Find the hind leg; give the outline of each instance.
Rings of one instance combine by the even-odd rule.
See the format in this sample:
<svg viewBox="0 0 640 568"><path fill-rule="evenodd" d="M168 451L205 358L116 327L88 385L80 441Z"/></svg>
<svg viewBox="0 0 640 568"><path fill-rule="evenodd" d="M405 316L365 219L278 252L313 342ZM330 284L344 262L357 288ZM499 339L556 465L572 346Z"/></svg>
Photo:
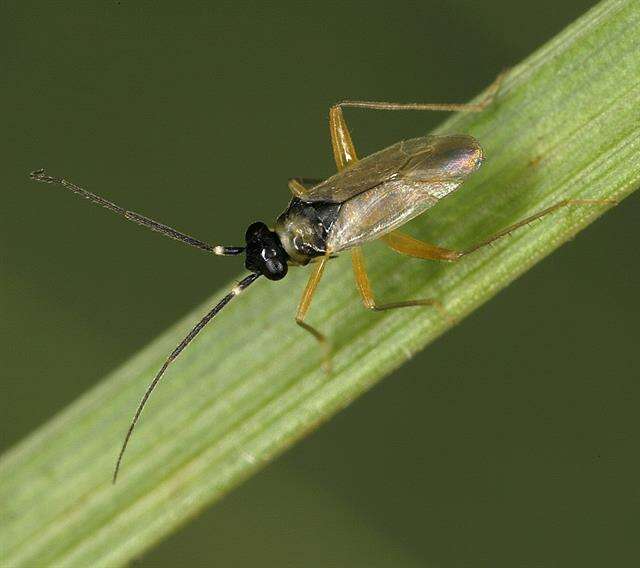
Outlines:
<svg viewBox="0 0 640 568"><path fill-rule="evenodd" d="M329 127L334 158L338 171L340 171L358 159L354 145L342 109L347 107L380 110L407 110L430 111L463 111L478 112L483 110L492 103L507 72L503 71L489 87L485 96L480 102L467 104L462 103L403 103L350 100L341 101L329 108Z"/></svg>
<svg viewBox="0 0 640 568"><path fill-rule="evenodd" d="M615 200L577 199L567 199L559 202L524 219L504 229L484 240L464 250L453 250L439 247L416 239L399 231L395 231L380 237L388 246L397 252L410 256L423 259L455 261L469 254L487 246L517 229L567 206L606 205L618 204Z"/></svg>

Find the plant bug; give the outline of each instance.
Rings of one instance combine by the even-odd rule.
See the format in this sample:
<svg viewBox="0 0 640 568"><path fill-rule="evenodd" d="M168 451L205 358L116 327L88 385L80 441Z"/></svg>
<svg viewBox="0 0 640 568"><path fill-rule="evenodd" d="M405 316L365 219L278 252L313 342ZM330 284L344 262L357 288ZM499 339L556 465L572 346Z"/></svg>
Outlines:
<svg viewBox="0 0 640 568"><path fill-rule="evenodd" d="M287 183L294 197L271 229L263 222L254 222L246 229L244 246L211 245L144 216L127 210L64 179L50 176L43 170L33 171L30 176L36 181L59 185L142 226L217 256L235 256L245 253L245 266L251 272L199 321L168 357L144 393L126 433L113 474L113 483L117 479L123 456L142 411L153 391L169 366L208 323L230 302L261 276L274 281L284 278L290 265L311 266L311 273L295 316L296 323L313 335L324 349L323 365L328 372L330 365L330 346L325 336L304 320L328 259L350 249L356 284L365 307L374 311L415 306L433 306L448 318L446 310L436 298L414 299L382 304L376 301L366 272L361 245L379 238L396 252L421 259L455 261L486 246L516 229L568 205L609 204L609 200L563 200L512 225L492 236L464 250L451 250L420 241L401 232L397 229L422 213L459 188L466 178L482 165L484 155L479 142L468 134L432 135L402 141L369 156L359 160L343 113L345 107L385 110L481 111L491 104L505 73L494 81L483 100L474 104L438 104L341 101L329 109L329 125L333 154L338 172L324 181L292 178Z"/></svg>

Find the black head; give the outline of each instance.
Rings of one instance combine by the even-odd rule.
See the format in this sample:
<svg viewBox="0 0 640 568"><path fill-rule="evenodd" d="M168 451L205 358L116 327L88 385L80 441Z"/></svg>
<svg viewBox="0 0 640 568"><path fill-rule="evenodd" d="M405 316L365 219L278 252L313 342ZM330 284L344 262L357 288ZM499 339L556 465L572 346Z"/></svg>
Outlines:
<svg viewBox="0 0 640 568"><path fill-rule="evenodd" d="M289 257L283 247L277 234L269 229L263 222L255 222L248 227L245 237L246 241L246 256L245 265L248 270L262 275L271 280L280 280L287 274L288 268L287 262Z"/></svg>

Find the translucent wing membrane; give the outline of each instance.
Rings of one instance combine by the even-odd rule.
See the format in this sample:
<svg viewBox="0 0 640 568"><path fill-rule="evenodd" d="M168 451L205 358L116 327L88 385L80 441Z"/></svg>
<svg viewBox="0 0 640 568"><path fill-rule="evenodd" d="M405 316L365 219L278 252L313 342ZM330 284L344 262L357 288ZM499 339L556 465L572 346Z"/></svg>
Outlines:
<svg viewBox="0 0 640 568"><path fill-rule="evenodd" d="M327 248L330 253L335 253L377 238L399 227L434 205L440 200L457 189L469 174L476 170L482 162L482 151L476 140L469 136L459 135L455 136L433 136L404 141L365 159L325 182L322 187L327 188L332 180L340 196L351 195L342 203L338 217L332 227L327 240ZM368 169L377 177L377 183L371 183L365 190L364 177ZM341 179L351 170L357 172L346 179L353 182L347 192ZM364 170L358 167L365 163Z"/></svg>
<svg viewBox="0 0 640 568"><path fill-rule="evenodd" d="M462 180L443 182L411 182L401 178L385 182L352 198L342 205L338 218L332 227L327 240L327 250L331 255L360 244L377 239L387 233L396 229L435 205L441 198L454 191L462 184Z"/></svg>
<svg viewBox="0 0 640 568"><path fill-rule="evenodd" d="M482 160L482 151L478 143L473 137L465 135L451 135L449 136L427 136L400 142L360 160L319 184L305 189L305 193L297 196L305 201L312 202L320 201L341 203L386 182L401 178L409 182L452 181L460 180L476 169Z"/></svg>

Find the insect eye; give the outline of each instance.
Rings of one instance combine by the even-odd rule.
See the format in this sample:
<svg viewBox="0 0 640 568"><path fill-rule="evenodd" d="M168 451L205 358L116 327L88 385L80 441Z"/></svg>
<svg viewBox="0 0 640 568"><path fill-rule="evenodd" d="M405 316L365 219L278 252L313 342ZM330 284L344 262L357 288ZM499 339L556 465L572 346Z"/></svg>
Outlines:
<svg viewBox="0 0 640 568"><path fill-rule="evenodd" d="M269 232L268 228L266 224L262 222L253 222L247 229L245 235L245 239L247 243L256 239Z"/></svg>
<svg viewBox="0 0 640 568"><path fill-rule="evenodd" d="M285 277L289 269L287 263L288 257L282 246L276 233L271 231L263 222L255 222L249 226L246 232L246 256L245 265L247 269L265 276L271 280L279 280Z"/></svg>
<svg viewBox="0 0 640 568"><path fill-rule="evenodd" d="M288 271L288 267L286 261L283 262L280 258L275 257L267 260L264 265L263 273L268 279L273 280L278 280L282 279L286 275Z"/></svg>

